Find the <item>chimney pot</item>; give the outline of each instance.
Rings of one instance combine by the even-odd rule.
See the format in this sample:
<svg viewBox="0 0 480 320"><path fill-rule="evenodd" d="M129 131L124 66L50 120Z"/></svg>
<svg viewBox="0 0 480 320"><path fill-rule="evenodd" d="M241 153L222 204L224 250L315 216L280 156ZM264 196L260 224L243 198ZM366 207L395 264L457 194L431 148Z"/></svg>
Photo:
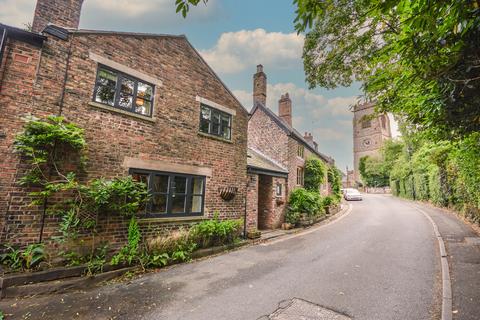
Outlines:
<svg viewBox="0 0 480 320"><path fill-rule="evenodd" d="M257 65L257 73L263 72L263 66L264 65L261 64Z"/></svg>

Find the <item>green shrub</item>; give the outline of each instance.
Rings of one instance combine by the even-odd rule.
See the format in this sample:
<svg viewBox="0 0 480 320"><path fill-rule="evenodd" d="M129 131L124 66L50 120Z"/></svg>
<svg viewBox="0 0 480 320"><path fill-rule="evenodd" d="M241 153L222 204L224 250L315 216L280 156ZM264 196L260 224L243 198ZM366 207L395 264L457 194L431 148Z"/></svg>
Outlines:
<svg viewBox="0 0 480 320"><path fill-rule="evenodd" d="M307 214L309 216L315 216L324 213L322 199L319 193L315 191L309 191L303 188L297 188L291 192L289 199L289 211Z"/></svg>
<svg viewBox="0 0 480 320"><path fill-rule="evenodd" d="M5 253L0 255L0 264L4 265L13 271L26 270L30 270L36 268L42 262L46 260L45 248L43 244L30 244L24 249L17 249L9 245L5 245Z"/></svg>
<svg viewBox="0 0 480 320"><path fill-rule="evenodd" d="M324 208L332 206L338 205L340 201L340 199L334 195L330 195L323 198L323 206Z"/></svg>
<svg viewBox="0 0 480 320"><path fill-rule="evenodd" d="M182 229L178 230L172 231L167 235L155 237L147 242L146 251L151 257L150 266L159 267L173 261L180 262L189 260L192 252L198 247L190 230Z"/></svg>
<svg viewBox="0 0 480 320"><path fill-rule="evenodd" d="M320 160L316 158L310 158L305 161L304 184L305 189L312 191L319 191L322 183L324 182L326 171L327 170L325 164Z"/></svg>
<svg viewBox="0 0 480 320"><path fill-rule="evenodd" d="M127 244L123 247L121 249L116 255L112 257L111 265L117 265L121 263L124 263L128 265L132 265L139 261L139 258L141 254L140 249L141 233L136 219L133 215L129 223L128 232L128 240Z"/></svg>
<svg viewBox="0 0 480 320"><path fill-rule="evenodd" d="M229 244L233 243L239 236L242 225L242 221L238 220L219 220L217 214L213 219L202 221L201 223L194 225L190 231L191 236L200 248Z"/></svg>

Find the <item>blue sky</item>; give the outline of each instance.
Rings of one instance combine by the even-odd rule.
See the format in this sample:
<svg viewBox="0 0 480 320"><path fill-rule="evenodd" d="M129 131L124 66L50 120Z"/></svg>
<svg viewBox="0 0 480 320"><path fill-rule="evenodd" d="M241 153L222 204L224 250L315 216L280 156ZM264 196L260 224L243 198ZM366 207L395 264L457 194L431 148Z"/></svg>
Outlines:
<svg viewBox="0 0 480 320"><path fill-rule="evenodd" d="M277 112L277 102L281 94L289 91L293 104L294 126L301 132L312 132L321 152L334 157L338 167L344 171L346 166L352 167L352 115L348 108L361 93L358 84L351 87L328 90L320 88L309 90L305 82L301 56L303 41L303 35L298 36L293 30L294 8L291 0L210 0L208 5L192 8L187 20L175 13L174 0L84 0L80 28L174 34L185 34L193 45L195 46L247 109L251 109L252 76L258 63L262 63L268 78L267 106ZM36 0L0 0L0 22L18 26L31 21Z"/></svg>

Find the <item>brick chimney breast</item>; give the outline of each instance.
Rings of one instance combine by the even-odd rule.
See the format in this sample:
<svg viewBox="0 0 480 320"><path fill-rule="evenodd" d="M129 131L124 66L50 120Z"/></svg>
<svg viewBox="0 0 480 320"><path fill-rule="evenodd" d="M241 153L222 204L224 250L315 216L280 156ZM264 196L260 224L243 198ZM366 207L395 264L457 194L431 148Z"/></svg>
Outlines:
<svg viewBox="0 0 480 320"><path fill-rule="evenodd" d="M253 105L255 106L257 102L259 102L266 106L267 88L267 77L265 73L263 71L263 67L260 63L258 66L257 64L257 73L254 74L253 79Z"/></svg>
<svg viewBox="0 0 480 320"><path fill-rule="evenodd" d="M280 118L284 121L291 126L292 126L292 102L290 98L288 93L282 95L280 101L279 99L278 113Z"/></svg>
<svg viewBox="0 0 480 320"><path fill-rule="evenodd" d="M78 29L79 25L82 4L84 0L37 0L32 26L32 31L38 33L42 32L48 24L52 24L66 28Z"/></svg>

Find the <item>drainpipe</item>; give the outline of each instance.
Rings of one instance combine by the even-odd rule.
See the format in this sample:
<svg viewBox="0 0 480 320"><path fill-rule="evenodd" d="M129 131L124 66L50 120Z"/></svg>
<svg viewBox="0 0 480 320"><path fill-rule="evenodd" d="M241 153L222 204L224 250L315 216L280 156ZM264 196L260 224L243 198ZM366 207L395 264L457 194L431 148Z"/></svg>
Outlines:
<svg viewBox="0 0 480 320"><path fill-rule="evenodd" d="M243 238L246 239L247 239L247 205L248 189L250 185L250 179L248 174L249 172L248 168L247 171L247 180L245 196L244 201L244 223Z"/></svg>

